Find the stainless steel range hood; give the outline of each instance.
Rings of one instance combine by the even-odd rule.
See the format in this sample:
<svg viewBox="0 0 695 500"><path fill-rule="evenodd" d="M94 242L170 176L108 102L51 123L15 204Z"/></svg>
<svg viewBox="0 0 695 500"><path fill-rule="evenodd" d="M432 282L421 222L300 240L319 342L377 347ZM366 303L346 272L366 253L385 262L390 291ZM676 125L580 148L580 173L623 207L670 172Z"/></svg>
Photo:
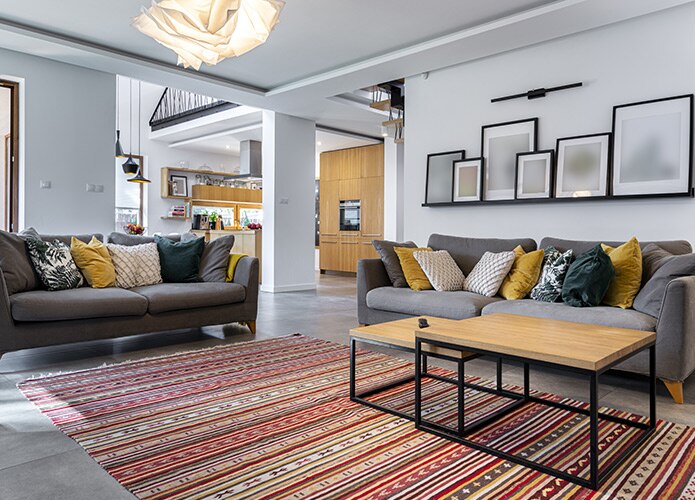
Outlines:
<svg viewBox="0 0 695 500"><path fill-rule="evenodd" d="M240 171L238 177L262 179L262 143L259 141L248 140L240 142Z"/></svg>

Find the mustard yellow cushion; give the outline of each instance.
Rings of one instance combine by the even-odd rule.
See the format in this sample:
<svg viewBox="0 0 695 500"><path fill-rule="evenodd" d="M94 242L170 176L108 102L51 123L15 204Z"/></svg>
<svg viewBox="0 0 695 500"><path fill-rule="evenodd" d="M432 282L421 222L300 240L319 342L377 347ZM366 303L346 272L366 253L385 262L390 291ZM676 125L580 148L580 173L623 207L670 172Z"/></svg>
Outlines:
<svg viewBox="0 0 695 500"><path fill-rule="evenodd" d="M527 254L521 246L517 246L514 250L516 257L512 268L500 287L499 294L507 300L519 300L525 298L531 291L537 283L541 274L544 255L544 250L539 250L528 253Z"/></svg>
<svg viewBox="0 0 695 500"><path fill-rule="evenodd" d="M432 248L417 248L393 247L398 257L405 277L408 284L411 289L419 291L424 290L431 290L433 287L420 265L415 258L413 254L417 251L432 251Z"/></svg>
<svg viewBox="0 0 695 500"><path fill-rule="evenodd" d="M642 280L642 254L638 240L634 237L626 243L616 248L602 244L603 250L608 254L615 269L615 275L603 300L606 305L627 309L633 306L634 300L640 289Z"/></svg>
<svg viewBox="0 0 695 500"><path fill-rule="evenodd" d="M115 286L116 280L116 271L107 247L94 236L88 244L72 237L70 251L73 259L90 286L94 288L105 288Z"/></svg>
<svg viewBox="0 0 695 500"><path fill-rule="evenodd" d="M234 277L235 270L238 263L242 258L248 256L245 254L230 254L227 271L226 278L226 282L232 282Z"/></svg>

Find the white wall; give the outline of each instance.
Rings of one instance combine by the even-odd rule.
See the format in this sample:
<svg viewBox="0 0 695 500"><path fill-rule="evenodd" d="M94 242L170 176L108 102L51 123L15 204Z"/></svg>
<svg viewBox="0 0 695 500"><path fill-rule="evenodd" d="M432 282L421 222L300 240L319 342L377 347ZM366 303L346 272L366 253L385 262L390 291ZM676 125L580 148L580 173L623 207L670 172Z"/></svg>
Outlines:
<svg viewBox="0 0 695 500"><path fill-rule="evenodd" d="M146 187L148 213L147 228L149 235L156 232L169 233L190 231L191 221L162 220L161 217L166 215L171 206L180 204L179 200L161 198L161 167L178 166L181 161L188 162L190 169L206 165L217 171L232 172L239 164L239 155L229 155L179 148L170 148L167 143L150 139L149 120L165 88L161 86L142 82L142 103L141 122L142 138L141 151L146 160L148 170L146 175L152 182ZM119 77L119 99L121 142L125 152L130 152L129 98L129 78ZM137 123L137 81L133 79L133 123ZM137 153L137 126L133 128L133 153ZM120 169L116 173L126 177ZM189 177L189 191L193 183ZM113 216L111 226L113 228Z"/></svg>
<svg viewBox="0 0 695 500"><path fill-rule="evenodd" d="M24 170L24 195L20 201L24 210L24 226L33 226L41 232L59 233L94 232L106 232L112 227L114 195L113 160L115 100L115 79L113 75L6 50L0 50L0 72L3 77L24 79L24 108L23 113L24 135L24 157L20 165ZM104 185L104 193L88 193L85 188L87 183ZM51 181L52 189L39 189L40 180Z"/></svg>
<svg viewBox="0 0 695 500"><path fill-rule="evenodd" d="M407 79L407 123L405 149L405 237L423 245L433 232L475 237L533 237L538 241L545 236L585 239L625 240L634 235L641 239L687 239L695 243L695 199L589 202L550 204L431 208L423 208L427 153L465 148L469 157L480 156L481 125L539 116L539 149L554 149L556 137L611 131L612 105L695 92L695 4L686 6L563 39L431 73L428 80L415 76ZM540 87L546 87L583 80L585 87L552 94L543 99L529 101L525 99L493 104L489 99Z"/></svg>

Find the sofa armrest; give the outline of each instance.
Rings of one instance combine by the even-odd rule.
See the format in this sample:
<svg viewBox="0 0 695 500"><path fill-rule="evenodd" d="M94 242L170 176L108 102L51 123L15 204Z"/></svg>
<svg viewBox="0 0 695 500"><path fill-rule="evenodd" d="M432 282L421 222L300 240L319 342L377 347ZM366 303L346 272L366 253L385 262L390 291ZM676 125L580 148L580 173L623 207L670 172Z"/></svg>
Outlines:
<svg viewBox="0 0 695 500"><path fill-rule="evenodd" d="M239 284L245 287L246 291L246 302L256 303L258 301L259 285L259 258L246 256L240 259L234 271L233 283Z"/></svg>
<svg viewBox="0 0 695 500"><path fill-rule="evenodd" d="M14 328L14 321L11 314L11 305L3 271L0 268L0 331L4 334L9 334ZM7 335L0 335L0 356L7 351L4 347Z"/></svg>
<svg viewBox="0 0 695 500"><path fill-rule="evenodd" d="M656 346L657 366L660 367L659 376L673 381L684 381L695 369L695 275L672 280L667 286L656 328L657 337Z"/></svg>
<svg viewBox="0 0 695 500"><path fill-rule="evenodd" d="M358 320L360 324L366 324L367 310L366 296L369 291L376 288L392 286L392 284L381 259L363 259L358 261L357 270L357 291L358 313Z"/></svg>

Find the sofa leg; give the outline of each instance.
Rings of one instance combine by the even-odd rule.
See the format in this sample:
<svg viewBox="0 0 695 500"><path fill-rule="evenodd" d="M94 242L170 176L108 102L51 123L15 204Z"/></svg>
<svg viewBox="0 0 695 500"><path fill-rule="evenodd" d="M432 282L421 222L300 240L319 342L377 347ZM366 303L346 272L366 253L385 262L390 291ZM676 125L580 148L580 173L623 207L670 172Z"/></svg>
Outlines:
<svg viewBox="0 0 695 500"><path fill-rule="evenodd" d="M246 324L250 330L252 334L255 334L256 332L256 321L254 320L255 321L250 321L246 322Z"/></svg>
<svg viewBox="0 0 695 500"><path fill-rule="evenodd" d="M683 386L683 382L679 381L673 381L662 379L674 401L678 404L684 404Z"/></svg>

